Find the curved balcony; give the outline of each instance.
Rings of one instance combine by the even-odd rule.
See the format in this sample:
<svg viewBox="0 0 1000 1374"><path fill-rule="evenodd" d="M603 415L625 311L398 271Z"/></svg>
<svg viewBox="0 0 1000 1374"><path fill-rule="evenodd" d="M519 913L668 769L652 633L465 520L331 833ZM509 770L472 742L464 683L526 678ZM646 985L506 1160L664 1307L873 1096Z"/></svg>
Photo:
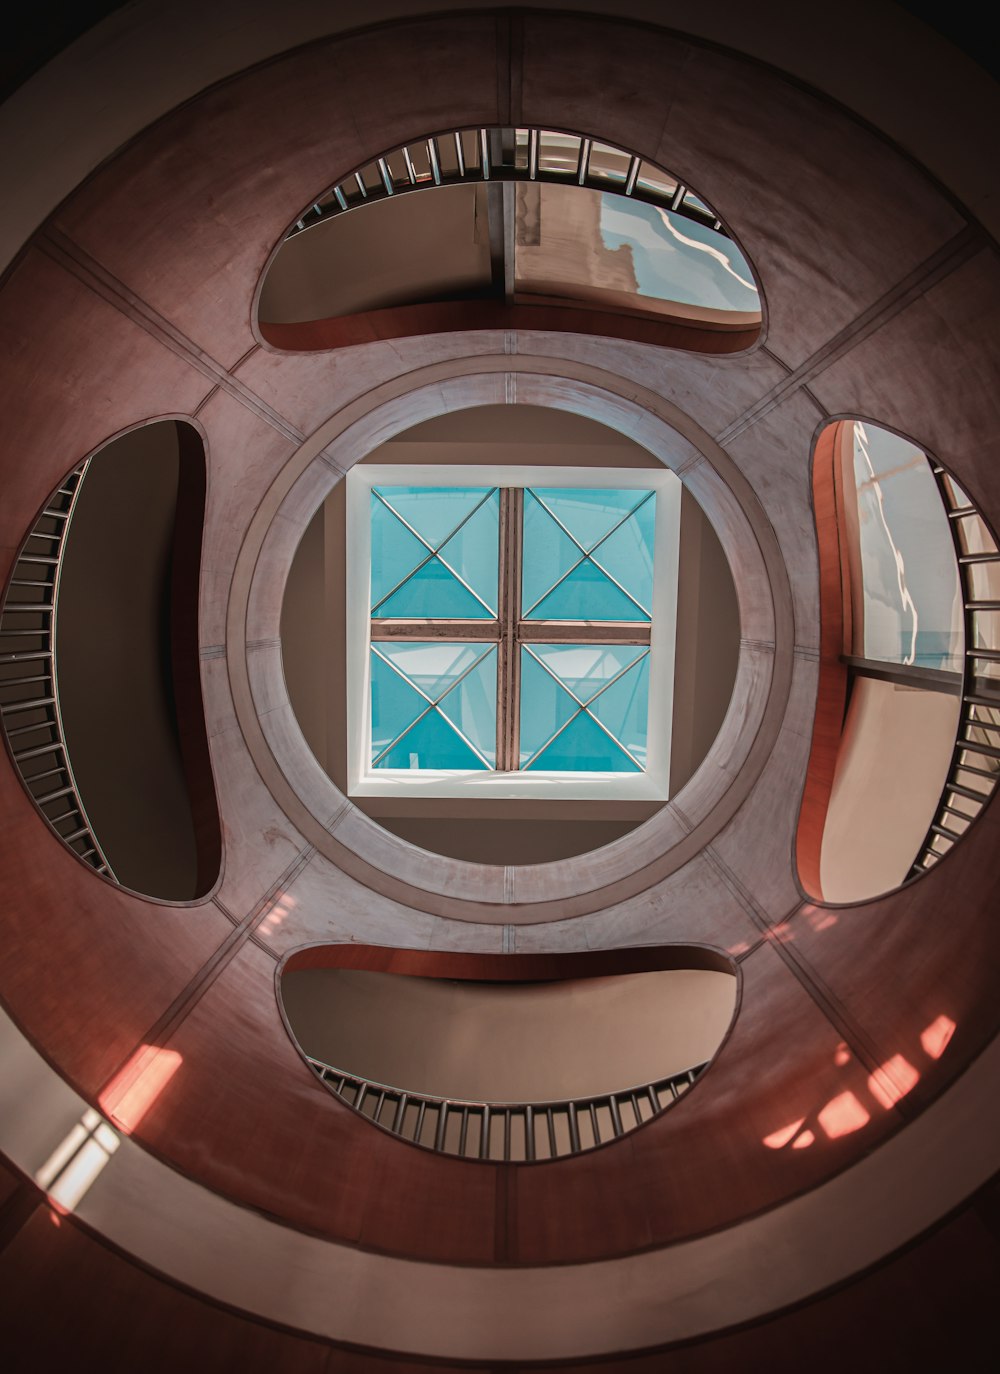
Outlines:
<svg viewBox="0 0 1000 1374"><path fill-rule="evenodd" d="M949 852L977 818L993 795L1000 777L1000 549L979 508L939 463L931 464L948 518L960 577L966 652L961 673L961 710L955 744L944 788L933 820L911 870L914 877L926 871Z"/></svg>
<svg viewBox="0 0 1000 1374"><path fill-rule="evenodd" d="M799 872L812 895L834 903L867 899L921 875L947 855L989 802L1000 771L1000 550L978 507L942 465L908 440L871 423L847 420L830 425L816 446L814 481L822 581L822 655L816 727L798 835Z"/></svg>
<svg viewBox="0 0 1000 1374"><path fill-rule="evenodd" d="M593 137L536 127L482 127L429 136L374 158L339 181L300 214L273 255L259 293L259 328L264 341L287 352L331 348L350 343L453 329L532 328L601 334L709 353L747 350L760 336L763 304L753 270L716 211L678 177L638 155Z"/></svg>
<svg viewBox="0 0 1000 1374"><path fill-rule="evenodd" d="M111 880L118 881L98 841L80 795L66 743L58 687L56 623L64 552L76 501L89 459L73 470L46 503L18 553L0 610L0 710L4 739L24 787L52 832L78 857Z"/></svg>
<svg viewBox="0 0 1000 1374"><path fill-rule="evenodd" d="M221 844L202 707L197 646L197 605L206 466L200 437L192 426L166 419L127 431L77 466L50 496L19 549L0 608L0 713L5 741L22 783L49 828L74 855L110 881L163 900L187 901L210 889L219 874Z"/></svg>
<svg viewBox="0 0 1000 1374"><path fill-rule="evenodd" d="M690 1088L707 1063L654 1082L593 1097L529 1103L475 1102L411 1092L361 1078L309 1057L310 1066L341 1100L375 1124L406 1141L460 1158L513 1162L532 1162L576 1154L620 1138L658 1115Z"/></svg>
<svg viewBox="0 0 1000 1374"><path fill-rule="evenodd" d="M730 1032L736 1009L737 983L732 964L711 950L668 945L585 956L549 955L455 960L454 956L333 945L309 947L292 955L280 972L281 1001L288 1029L309 1066L336 1098L367 1122L427 1152L492 1163L531 1163L557 1160L611 1144L657 1118L691 1089Z"/></svg>

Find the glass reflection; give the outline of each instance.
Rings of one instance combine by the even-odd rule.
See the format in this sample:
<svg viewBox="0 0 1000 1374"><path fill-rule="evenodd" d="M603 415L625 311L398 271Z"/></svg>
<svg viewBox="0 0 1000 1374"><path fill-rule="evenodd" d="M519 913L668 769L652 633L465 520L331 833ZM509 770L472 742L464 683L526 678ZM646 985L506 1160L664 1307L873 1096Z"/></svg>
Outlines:
<svg viewBox="0 0 1000 1374"><path fill-rule="evenodd" d="M962 597L953 542L934 476L924 453L913 444L877 426L853 424L853 481L856 501L857 545L861 577L852 579L855 597L854 652L867 659L961 672L963 656Z"/></svg>
<svg viewBox="0 0 1000 1374"><path fill-rule="evenodd" d="M660 206L609 192L575 186L537 185L518 187L515 238L515 288L518 298L574 296L611 309L642 309L644 313L669 313L667 306L687 311L759 317L761 301L746 259L732 239L710 227Z"/></svg>
<svg viewBox="0 0 1000 1374"><path fill-rule="evenodd" d="M747 261L733 241L709 227L656 206L611 195L601 195L600 239L608 251L627 250L631 255L639 296L726 311L753 312L760 310L759 296Z"/></svg>

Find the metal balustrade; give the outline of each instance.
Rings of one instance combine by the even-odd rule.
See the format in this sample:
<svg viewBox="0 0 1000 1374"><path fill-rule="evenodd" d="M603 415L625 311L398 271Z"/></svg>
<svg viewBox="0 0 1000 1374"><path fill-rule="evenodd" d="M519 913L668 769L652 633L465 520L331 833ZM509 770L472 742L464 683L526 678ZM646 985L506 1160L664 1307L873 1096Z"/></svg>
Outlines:
<svg viewBox="0 0 1000 1374"><path fill-rule="evenodd" d="M584 1098L534 1103L479 1102L410 1092L347 1073L308 1055L306 1060L321 1080L345 1103L377 1125L404 1140L435 1151L464 1158L508 1162L532 1162L574 1155L621 1137L656 1116L691 1087L708 1063L653 1082L617 1092Z"/></svg>
<svg viewBox="0 0 1000 1374"><path fill-rule="evenodd" d="M7 748L29 796L50 828L76 856L112 881L117 880L93 832L77 788L65 742L59 703L56 630L63 557L75 503L90 460L73 470L47 502L20 549L0 609L0 719Z"/></svg>
<svg viewBox="0 0 1000 1374"><path fill-rule="evenodd" d="M977 508L941 465L931 465L947 515L958 562L964 609L965 647L960 723L946 783L932 823L909 873L910 878L924 873L948 853L982 811L994 793L1000 774L1000 601L982 593L1000 592L1000 548Z"/></svg>
<svg viewBox="0 0 1000 1374"><path fill-rule="evenodd" d="M405 145L372 160L342 179L308 208L288 232L288 238L326 220L362 206L424 188L477 183L518 182L575 185L649 203L730 237L714 211L682 182L654 164L614 146L592 138L529 127L479 128L450 131Z"/></svg>

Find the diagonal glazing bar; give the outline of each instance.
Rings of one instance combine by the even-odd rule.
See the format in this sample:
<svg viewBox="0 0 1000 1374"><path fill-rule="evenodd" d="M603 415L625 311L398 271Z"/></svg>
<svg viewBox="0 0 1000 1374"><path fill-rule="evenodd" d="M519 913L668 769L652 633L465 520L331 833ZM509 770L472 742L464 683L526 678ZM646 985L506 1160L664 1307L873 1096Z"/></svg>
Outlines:
<svg viewBox="0 0 1000 1374"><path fill-rule="evenodd" d="M583 713L587 714L590 718L636 766L640 771L644 771L643 766L630 751L588 708L596 699L645 659L649 653L648 648L606 682L584 702L563 680L559 678L529 646L525 645L525 649L538 664L576 703L579 709L538 749L521 765L522 769L526 769L559 738L568 727Z"/></svg>
<svg viewBox="0 0 1000 1374"><path fill-rule="evenodd" d="M651 491L646 493L639 502L594 544L589 550L584 548L549 507L532 489L532 496L580 551L582 556L550 587L528 608L522 612L523 617L527 617L578 568L590 560L640 611L648 619L652 613L633 597L627 590L593 555L597 549L633 517L655 493Z"/></svg>
<svg viewBox="0 0 1000 1374"><path fill-rule="evenodd" d="M376 766L410 731L433 710L439 706L440 702L486 659L493 648L492 644L480 655L442 692L435 699L429 696L388 658L372 646L372 652L388 667L393 671L413 690L417 692L428 704L413 721L408 724L372 761L372 767ZM439 712L440 717L481 760L486 768L491 770L492 766L484 755L444 713Z"/></svg>
<svg viewBox="0 0 1000 1374"><path fill-rule="evenodd" d="M472 518L492 497L499 488L493 487L483 497L443 539L435 547L398 512L377 488L372 487L372 493L382 504L428 551L427 555L403 578L372 607L372 615L417 573L436 557L440 562L483 607L492 618L495 612L455 569L441 555L440 551Z"/></svg>

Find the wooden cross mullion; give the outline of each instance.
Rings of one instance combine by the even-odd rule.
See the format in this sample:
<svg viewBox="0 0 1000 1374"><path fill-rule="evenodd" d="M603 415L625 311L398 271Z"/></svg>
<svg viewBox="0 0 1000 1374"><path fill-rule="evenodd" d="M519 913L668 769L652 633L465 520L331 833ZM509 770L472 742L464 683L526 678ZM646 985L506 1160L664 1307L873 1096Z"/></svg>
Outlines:
<svg viewBox="0 0 1000 1374"><path fill-rule="evenodd" d="M650 624L602 621L530 621L521 617L521 594L523 551L523 490L519 488L500 488L499 527L498 614L494 620L462 619L371 619L371 642L445 640L449 642L494 643L497 647L497 735L496 768L499 772L519 770L520 676L521 645L533 643L618 644L650 645Z"/></svg>
<svg viewBox="0 0 1000 1374"><path fill-rule="evenodd" d="M516 488L503 488L501 492L498 619L499 633L497 717L497 771L517 771L519 764L519 662L518 633L520 623L523 491Z"/></svg>

